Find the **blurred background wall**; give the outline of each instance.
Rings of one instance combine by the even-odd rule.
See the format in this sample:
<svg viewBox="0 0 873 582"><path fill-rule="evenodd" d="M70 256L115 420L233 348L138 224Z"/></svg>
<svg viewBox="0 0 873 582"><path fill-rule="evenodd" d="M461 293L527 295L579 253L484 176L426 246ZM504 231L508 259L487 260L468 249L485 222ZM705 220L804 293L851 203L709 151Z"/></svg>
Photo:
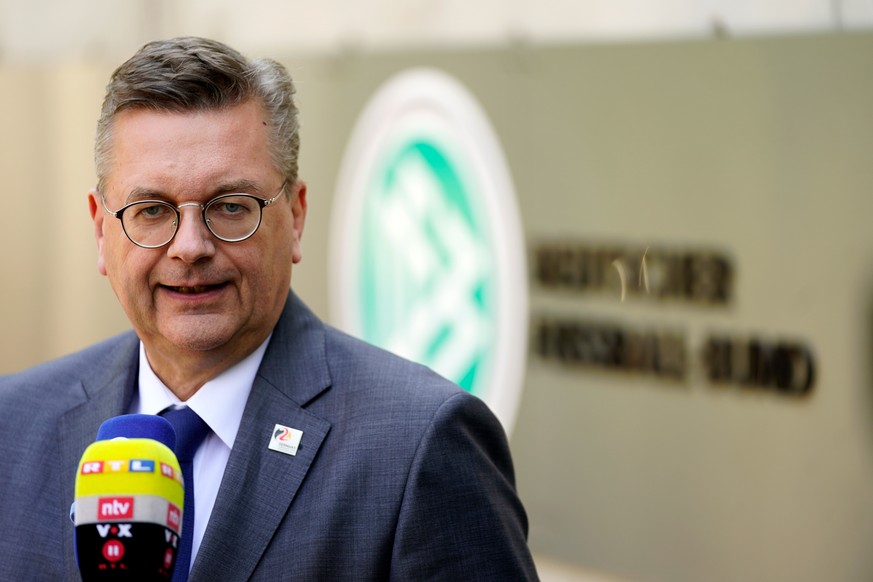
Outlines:
<svg viewBox="0 0 873 582"><path fill-rule="evenodd" d="M873 578L869 541L873 536L873 233L867 223L873 214L873 5L870 1L590 0L298 1L111 0L0 0L0 161L8 213L1 235L4 273L0 297L0 373L10 373L81 347L129 327L106 281L99 277L85 195L93 184L92 138L104 86L112 69L149 39L191 34L215 37L252 56L272 56L287 65L297 81L304 126L301 174L309 182L310 210L304 241L305 260L294 272L294 287L321 316L331 319L327 298L327 230L341 157L355 120L374 91L394 73L415 66L439 67L462 81L482 104L500 138L516 184L530 269L532 339L521 404L511 440L521 494L530 514L531 542L544 580L706 581L864 581ZM565 286L572 274L548 278L545 260L554 249L579 256L616 252L633 264L644 251L699 259L714 253L730 265L726 300L717 304L636 292L623 300L615 284ZM679 337L684 347L682 378L663 378L653 366L633 368L580 357L578 345L548 350L534 334L552 320L577 331L616 330L624 337ZM790 394L774 385L771 359L767 378L751 373L759 346L800 346L815 369L808 394Z"/></svg>

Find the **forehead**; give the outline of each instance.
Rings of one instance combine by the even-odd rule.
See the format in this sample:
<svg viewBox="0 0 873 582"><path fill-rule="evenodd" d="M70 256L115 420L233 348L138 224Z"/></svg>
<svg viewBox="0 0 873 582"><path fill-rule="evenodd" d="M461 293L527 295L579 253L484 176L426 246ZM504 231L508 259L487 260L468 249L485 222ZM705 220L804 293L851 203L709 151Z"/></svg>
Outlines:
<svg viewBox="0 0 873 582"><path fill-rule="evenodd" d="M168 112L137 108L120 111L113 122L111 141L111 154L107 175L108 190L139 188L150 188L158 190L185 190L208 189L217 182L245 179L256 183L268 180L277 173L270 157L266 114L257 102L250 101L228 108L186 112Z"/></svg>

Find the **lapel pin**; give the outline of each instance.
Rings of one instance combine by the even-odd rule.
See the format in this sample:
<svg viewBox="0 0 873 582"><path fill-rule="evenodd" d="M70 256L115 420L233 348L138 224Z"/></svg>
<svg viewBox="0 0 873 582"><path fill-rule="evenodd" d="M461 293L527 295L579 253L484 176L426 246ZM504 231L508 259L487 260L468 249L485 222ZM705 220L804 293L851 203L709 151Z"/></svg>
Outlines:
<svg viewBox="0 0 873 582"><path fill-rule="evenodd" d="M303 432L297 429L277 424L273 430L268 449L292 456L296 455L302 436Z"/></svg>

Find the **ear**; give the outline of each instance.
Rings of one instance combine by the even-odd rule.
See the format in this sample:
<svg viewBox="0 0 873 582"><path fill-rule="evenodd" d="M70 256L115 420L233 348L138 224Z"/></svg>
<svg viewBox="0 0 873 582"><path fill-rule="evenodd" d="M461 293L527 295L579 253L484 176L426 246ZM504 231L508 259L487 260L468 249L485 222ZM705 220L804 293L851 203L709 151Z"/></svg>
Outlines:
<svg viewBox="0 0 873 582"><path fill-rule="evenodd" d="M301 242L305 221L307 209L307 202L306 195L307 191L305 182L298 178L293 185L291 205L293 218L292 231L293 240L292 259L293 263L299 263L302 259L302 251Z"/></svg>
<svg viewBox="0 0 873 582"><path fill-rule="evenodd" d="M100 195L94 188L88 193L88 201L90 214L94 225L94 233L97 244L98 254L97 267L99 273L105 276L107 275L105 263L104 250L104 235L103 228L105 216L105 212L103 211L101 202L99 201Z"/></svg>

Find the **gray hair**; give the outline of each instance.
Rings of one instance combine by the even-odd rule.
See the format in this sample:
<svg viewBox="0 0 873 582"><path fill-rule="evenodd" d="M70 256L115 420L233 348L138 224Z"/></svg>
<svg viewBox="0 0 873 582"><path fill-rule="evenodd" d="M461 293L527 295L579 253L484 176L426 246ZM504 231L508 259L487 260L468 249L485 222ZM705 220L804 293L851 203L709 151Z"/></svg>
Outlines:
<svg viewBox="0 0 873 582"><path fill-rule="evenodd" d="M183 37L148 43L114 72L107 87L97 127L95 147L95 162L99 190L103 191L111 160L113 122L116 114L126 109L140 108L166 112L181 112L227 108L255 98L259 99L268 116L269 143L273 164L288 182L293 183L297 178L300 141L298 111L293 98L295 90L291 77L282 65L271 59L248 60L235 50L217 41L194 37Z"/></svg>

